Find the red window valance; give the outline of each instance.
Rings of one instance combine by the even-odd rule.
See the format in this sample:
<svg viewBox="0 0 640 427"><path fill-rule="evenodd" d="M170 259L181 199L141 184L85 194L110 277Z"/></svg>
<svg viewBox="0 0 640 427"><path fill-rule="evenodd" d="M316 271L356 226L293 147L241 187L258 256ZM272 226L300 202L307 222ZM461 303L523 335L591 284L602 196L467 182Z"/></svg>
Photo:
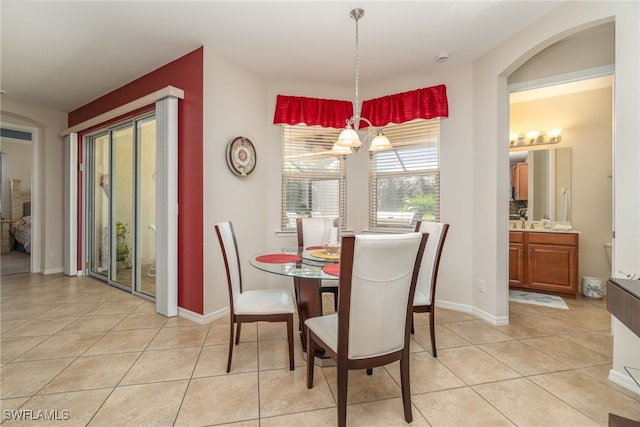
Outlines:
<svg viewBox="0 0 640 427"><path fill-rule="evenodd" d="M292 96L278 95L276 105L273 124L286 124L293 125L302 123L309 126L318 125L323 127L342 128L346 125L346 121L353 115L353 102L347 101L311 98Z"/></svg>
<svg viewBox="0 0 640 427"><path fill-rule="evenodd" d="M363 101L361 115L369 120L375 127L382 127L390 123L398 124L410 121L418 118L425 119L431 119L437 117L448 117L448 103L445 85L434 86L382 97L370 100ZM367 122L361 122L360 128L367 127Z"/></svg>
<svg viewBox="0 0 640 427"><path fill-rule="evenodd" d="M445 84L363 101L362 106L361 116L369 120L375 127L382 127L390 123L398 124L420 118L425 119L431 119L437 117L448 117L448 103ZM293 125L302 123L309 126L318 125L324 127L343 128L348 120L353 114L353 104L349 101L323 99L278 95L276 105L273 124L288 124ZM360 121L360 129L369 126L366 122Z"/></svg>

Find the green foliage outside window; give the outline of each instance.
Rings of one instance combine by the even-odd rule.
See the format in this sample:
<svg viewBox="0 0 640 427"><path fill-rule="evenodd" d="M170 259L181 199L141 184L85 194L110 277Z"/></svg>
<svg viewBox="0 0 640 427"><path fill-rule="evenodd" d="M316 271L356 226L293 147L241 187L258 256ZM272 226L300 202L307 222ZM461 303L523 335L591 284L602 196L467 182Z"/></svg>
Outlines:
<svg viewBox="0 0 640 427"><path fill-rule="evenodd" d="M418 195L411 197L404 198L401 204L401 208L403 211L414 212L421 212L425 213L422 219L430 221L435 221L436 202L434 193L430 193L426 194Z"/></svg>
<svg viewBox="0 0 640 427"><path fill-rule="evenodd" d="M128 236L130 231L130 226L121 222L116 222L116 254L117 266L118 270L127 269L132 268L130 249Z"/></svg>

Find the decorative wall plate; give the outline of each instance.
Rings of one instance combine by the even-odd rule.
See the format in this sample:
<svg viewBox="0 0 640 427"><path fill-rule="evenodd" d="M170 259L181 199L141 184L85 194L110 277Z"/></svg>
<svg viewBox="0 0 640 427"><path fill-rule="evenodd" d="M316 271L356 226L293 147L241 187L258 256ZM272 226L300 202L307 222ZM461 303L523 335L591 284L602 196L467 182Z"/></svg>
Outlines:
<svg viewBox="0 0 640 427"><path fill-rule="evenodd" d="M235 138L227 145L226 156L227 163L231 171L235 174L241 176L245 176L251 173L255 169L257 158L255 149L252 143L248 138L240 136Z"/></svg>

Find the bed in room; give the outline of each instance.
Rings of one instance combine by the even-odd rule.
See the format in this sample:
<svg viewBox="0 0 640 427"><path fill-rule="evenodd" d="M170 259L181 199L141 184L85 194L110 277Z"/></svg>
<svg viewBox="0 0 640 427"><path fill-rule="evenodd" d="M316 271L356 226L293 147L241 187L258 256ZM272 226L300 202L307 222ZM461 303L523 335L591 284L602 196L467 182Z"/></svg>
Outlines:
<svg viewBox="0 0 640 427"><path fill-rule="evenodd" d="M25 195L22 195L22 199L19 203L15 203L12 200L12 222L10 228L12 247L10 249L30 254L31 250L31 207L30 194Z"/></svg>

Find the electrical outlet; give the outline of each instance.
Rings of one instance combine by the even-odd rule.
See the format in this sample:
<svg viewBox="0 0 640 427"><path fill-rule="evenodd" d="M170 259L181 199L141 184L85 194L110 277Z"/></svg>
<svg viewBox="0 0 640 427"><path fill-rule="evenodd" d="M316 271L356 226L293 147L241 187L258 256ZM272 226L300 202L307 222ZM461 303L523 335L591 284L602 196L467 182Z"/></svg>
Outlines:
<svg viewBox="0 0 640 427"><path fill-rule="evenodd" d="M486 284L485 280L480 279L478 283L478 291L481 293L485 293L486 289Z"/></svg>

